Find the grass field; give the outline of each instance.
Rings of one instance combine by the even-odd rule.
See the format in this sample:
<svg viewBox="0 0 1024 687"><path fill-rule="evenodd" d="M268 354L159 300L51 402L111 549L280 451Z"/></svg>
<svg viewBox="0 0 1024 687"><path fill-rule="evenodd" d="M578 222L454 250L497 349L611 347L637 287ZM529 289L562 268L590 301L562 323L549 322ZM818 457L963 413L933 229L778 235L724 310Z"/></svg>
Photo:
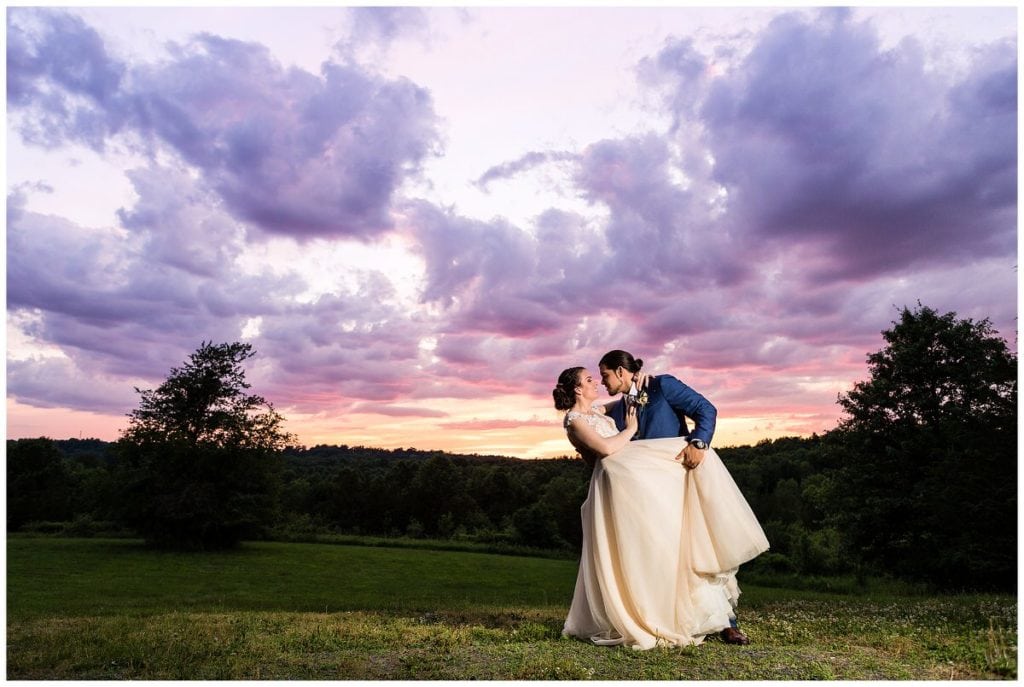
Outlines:
<svg viewBox="0 0 1024 687"><path fill-rule="evenodd" d="M621 647L601 648L559 636L575 578L576 562L462 552L314 544L249 543L235 551L211 554L175 554L150 551L134 541L13 537L7 541L7 675L8 679L592 679L615 680L640 679L1016 679L1017 598L993 595L903 596L877 590L864 594L830 594L743 585L739 620L754 643L738 648L711 639L700 646L642 652Z"/></svg>

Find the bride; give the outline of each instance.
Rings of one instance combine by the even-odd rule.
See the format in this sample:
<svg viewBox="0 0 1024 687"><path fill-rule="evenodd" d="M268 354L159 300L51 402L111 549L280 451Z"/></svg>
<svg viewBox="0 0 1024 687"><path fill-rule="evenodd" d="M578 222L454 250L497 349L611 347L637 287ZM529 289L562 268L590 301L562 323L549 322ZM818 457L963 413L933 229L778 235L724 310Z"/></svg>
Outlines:
<svg viewBox="0 0 1024 687"><path fill-rule="evenodd" d="M717 454L709 447L699 467L688 471L675 458L688 441L685 437L630 441L638 427L635 405L627 410L625 430L620 431L598 403L598 381L581 366L563 371L553 392L556 409L567 411L563 423L570 441L593 468L588 497L582 506L583 548L574 595L563 633L602 645L624 644L638 649L699 644L705 636L732 628L740 590L735 577L738 567L769 548L759 523Z"/></svg>

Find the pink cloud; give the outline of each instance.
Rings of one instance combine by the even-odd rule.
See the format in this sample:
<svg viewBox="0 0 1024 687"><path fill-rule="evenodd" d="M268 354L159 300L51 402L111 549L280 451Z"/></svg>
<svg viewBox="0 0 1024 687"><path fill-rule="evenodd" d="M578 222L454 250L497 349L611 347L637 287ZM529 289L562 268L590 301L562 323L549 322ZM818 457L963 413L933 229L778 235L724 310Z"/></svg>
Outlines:
<svg viewBox="0 0 1024 687"><path fill-rule="evenodd" d="M474 420L441 423L439 426L446 430L485 431L499 429L513 429L525 427L548 427L557 424L555 420L545 421L537 419L525 420Z"/></svg>
<svg viewBox="0 0 1024 687"><path fill-rule="evenodd" d="M395 406L385 404L365 403L356 403L351 408L350 412L375 414L398 417L422 417L426 418L433 417L448 417L449 413L422 407L417 407Z"/></svg>

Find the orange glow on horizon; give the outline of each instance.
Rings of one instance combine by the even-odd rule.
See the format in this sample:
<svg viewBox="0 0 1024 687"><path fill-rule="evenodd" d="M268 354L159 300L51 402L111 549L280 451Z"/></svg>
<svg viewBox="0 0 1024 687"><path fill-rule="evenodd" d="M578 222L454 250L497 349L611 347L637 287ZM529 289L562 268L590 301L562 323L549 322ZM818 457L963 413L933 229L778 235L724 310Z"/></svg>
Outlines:
<svg viewBox="0 0 1024 687"><path fill-rule="evenodd" d="M385 449L408 448L444 451L457 454L500 455L526 459L547 458L576 455L561 427L561 415L529 396L499 398L482 412L458 410L465 407L465 402L445 399L431 405L446 410L447 417L391 417L373 413L351 414L338 416L306 415L280 410L286 418L285 429L297 436L297 443L304 446L325 445L365 446ZM55 408L36 408L7 399L7 437L13 439L45 436L55 439L78 438L98 438L105 441L115 441L126 424L126 417ZM834 428L839 418L838 408L804 409L795 412L782 410L753 416L731 415L721 409L713 445L720 447L752 445L766 439L821 434Z"/></svg>

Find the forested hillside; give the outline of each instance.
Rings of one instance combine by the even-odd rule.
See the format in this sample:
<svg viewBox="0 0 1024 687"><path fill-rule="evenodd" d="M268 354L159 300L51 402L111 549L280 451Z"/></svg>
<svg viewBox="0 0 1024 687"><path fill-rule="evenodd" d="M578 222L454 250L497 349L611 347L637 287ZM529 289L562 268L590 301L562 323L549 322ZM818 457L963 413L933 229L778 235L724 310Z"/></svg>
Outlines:
<svg viewBox="0 0 1024 687"><path fill-rule="evenodd" d="M269 539L304 539L326 534L426 537L547 549L573 557L581 543L579 508L585 498L590 470L581 459L525 460L496 456L457 455L434 451L321 445L286 450L280 475L278 523L262 534ZM808 574L886 573L862 558L840 525L841 514L836 512L836 462L841 448L830 436L768 440L753 446L722 448L718 451L766 529L772 549L755 564L762 570ZM115 492L113 445L94 439L8 441L8 529L85 534L116 529L117 504L106 497ZM1000 586L998 576L966 587L1005 587L1014 568L1010 565ZM991 539L1000 536L995 530L986 529Z"/></svg>

